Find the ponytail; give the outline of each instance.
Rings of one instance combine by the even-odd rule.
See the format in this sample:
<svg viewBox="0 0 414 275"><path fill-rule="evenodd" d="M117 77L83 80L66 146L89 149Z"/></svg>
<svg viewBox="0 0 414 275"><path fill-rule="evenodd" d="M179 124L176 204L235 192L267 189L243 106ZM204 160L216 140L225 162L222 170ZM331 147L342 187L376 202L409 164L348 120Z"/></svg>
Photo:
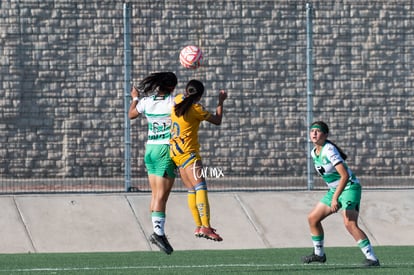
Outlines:
<svg viewBox="0 0 414 275"><path fill-rule="evenodd" d="M346 160L347 158L347 156L340 147L339 148L336 144L329 140L326 140L326 142L332 144L335 148L336 146L336 148L340 154L343 160Z"/></svg>
<svg viewBox="0 0 414 275"><path fill-rule="evenodd" d="M194 103L203 95L204 91L204 86L201 81L195 80L194 79L189 81L186 87L185 97L184 97L183 101L175 105L174 109L176 116L180 117L186 114Z"/></svg>
<svg viewBox="0 0 414 275"><path fill-rule="evenodd" d="M183 116L190 108L192 105L194 101L194 98L188 97L184 97L184 100L178 104L176 105L174 110L177 117Z"/></svg>

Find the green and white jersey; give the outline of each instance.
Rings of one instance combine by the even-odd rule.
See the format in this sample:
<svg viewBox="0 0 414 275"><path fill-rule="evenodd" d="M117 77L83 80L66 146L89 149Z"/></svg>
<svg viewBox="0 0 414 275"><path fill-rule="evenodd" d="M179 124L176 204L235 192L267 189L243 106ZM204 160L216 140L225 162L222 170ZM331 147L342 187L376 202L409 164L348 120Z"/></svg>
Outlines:
<svg viewBox="0 0 414 275"><path fill-rule="evenodd" d="M171 115L173 104L174 104L172 95L164 96L158 96L154 95L143 98L139 101L136 107L137 111L142 114L147 118L148 124L148 137L147 144L169 144L169 140L171 136L170 132L171 128Z"/></svg>
<svg viewBox="0 0 414 275"><path fill-rule="evenodd" d="M314 163L315 169L325 182L330 188L335 188L338 186L340 179L340 175L335 168L336 164L343 163L348 172L349 176L348 185L353 184L359 184L359 181L349 168L334 145L328 142L323 145L321 152L317 157L316 152L316 147L311 151L311 155Z"/></svg>

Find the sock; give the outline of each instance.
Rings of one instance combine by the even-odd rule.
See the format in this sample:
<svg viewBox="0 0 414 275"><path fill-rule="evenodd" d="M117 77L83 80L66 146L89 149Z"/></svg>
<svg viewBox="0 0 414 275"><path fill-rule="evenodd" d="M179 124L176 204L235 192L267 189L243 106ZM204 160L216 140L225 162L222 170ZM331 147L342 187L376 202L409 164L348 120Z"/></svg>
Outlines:
<svg viewBox="0 0 414 275"><path fill-rule="evenodd" d="M208 194L206 182L202 181L204 182L201 182L195 186L196 198L196 203L198 210L199 215L201 219L202 225L202 226L206 227L210 227L210 208L208 198Z"/></svg>
<svg viewBox="0 0 414 275"><path fill-rule="evenodd" d="M164 228L166 215L165 212L163 212L153 211L151 214L152 223L153 225L153 232L160 236L165 235Z"/></svg>
<svg viewBox="0 0 414 275"><path fill-rule="evenodd" d="M367 259L375 261L378 260L378 259L374 253L373 249L368 238L367 239L361 240L360 240L357 242L360 249Z"/></svg>
<svg viewBox="0 0 414 275"><path fill-rule="evenodd" d="M202 225L202 224L199 213L197 208L196 199L196 191L193 189L189 189L188 192L187 198L188 206L192 215L196 226L199 227Z"/></svg>
<svg viewBox="0 0 414 275"><path fill-rule="evenodd" d="M325 254L324 249L324 235L320 235L322 236L311 236L314 248L314 254L319 256L323 256Z"/></svg>

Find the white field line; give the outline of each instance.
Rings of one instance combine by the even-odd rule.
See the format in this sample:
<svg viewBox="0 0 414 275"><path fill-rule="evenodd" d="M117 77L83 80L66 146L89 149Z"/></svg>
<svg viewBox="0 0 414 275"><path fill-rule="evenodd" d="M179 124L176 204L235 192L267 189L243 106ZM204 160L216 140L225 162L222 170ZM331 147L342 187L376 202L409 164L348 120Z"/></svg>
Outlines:
<svg viewBox="0 0 414 275"><path fill-rule="evenodd" d="M303 264L299 263L297 264L228 264L206 265L176 265L154 266L125 266L103 267L72 267L64 268L66 267L58 268L27 268L5 269L0 269L0 273L21 272L48 272L71 271L94 271L117 270L157 270L180 269L209 268L213 269L217 268L236 267L273 267L277 268L284 267L298 267L302 266L304 269L312 267L361 267L361 264L308 264ZM381 263L381 267L391 267L412 266L414 265L414 263L393 263L392 265L388 266L385 264Z"/></svg>

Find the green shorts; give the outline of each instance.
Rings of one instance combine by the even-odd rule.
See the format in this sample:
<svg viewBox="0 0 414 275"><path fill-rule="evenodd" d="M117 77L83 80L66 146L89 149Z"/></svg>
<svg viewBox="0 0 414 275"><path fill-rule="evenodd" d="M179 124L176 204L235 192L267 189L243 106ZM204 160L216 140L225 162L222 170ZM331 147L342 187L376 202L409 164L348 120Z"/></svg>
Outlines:
<svg viewBox="0 0 414 275"><path fill-rule="evenodd" d="M359 184L350 184L345 187L345 188L340 196L339 195L338 201L341 205L341 209L346 210L354 210L359 211L361 196L361 185ZM330 207L331 205L332 198L336 189L330 189L326 194L326 195L319 201L326 205Z"/></svg>
<svg viewBox="0 0 414 275"><path fill-rule="evenodd" d="M166 177L175 178L176 176L175 170L176 166L170 157L169 148L169 144L147 144L144 159L145 164L149 175L154 175L162 177Z"/></svg>

